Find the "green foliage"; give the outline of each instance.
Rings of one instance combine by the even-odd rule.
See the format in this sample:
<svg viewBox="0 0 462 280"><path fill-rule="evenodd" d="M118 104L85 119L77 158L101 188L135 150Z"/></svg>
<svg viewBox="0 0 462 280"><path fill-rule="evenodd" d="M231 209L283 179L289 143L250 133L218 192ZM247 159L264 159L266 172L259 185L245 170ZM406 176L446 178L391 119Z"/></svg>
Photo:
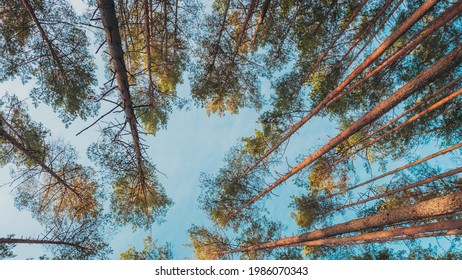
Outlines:
<svg viewBox="0 0 462 280"><path fill-rule="evenodd" d="M275 259L278 260L303 260L303 255L302 255L300 250L296 248L287 248L280 251L275 254Z"/></svg>
<svg viewBox="0 0 462 280"><path fill-rule="evenodd" d="M261 108L261 97L259 91L259 82L254 72L240 68L236 63L232 62L218 66L210 73L207 71L196 75L191 91L193 98L205 107L207 114L215 113L221 116L227 111L233 114L237 114L240 107L253 105L257 108Z"/></svg>
<svg viewBox="0 0 462 280"><path fill-rule="evenodd" d="M188 53L189 43L188 33L181 27L195 25L196 17L200 9L199 1L146 1L149 5L150 14L146 18L143 1L130 1L120 2L120 6L116 7L120 32L122 43L122 47L125 51L125 65L129 74L130 89L134 104L141 106L137 110L137 116L146 132L153 135L161 128L165 128L169 115L179 99L177 92L177 86L183 82L182 74L186 67L189 58Z"/></svg>
<svg viewBox="0 0 462 280"><path fill-rule="evenodd" d="M15 256L13 252L13 250L16 245L14 244L13 244L4 243L0 244L0 260L11 258L14 258ZM11 238L15 235L8 235L7 238Z"/></svg>
<svg viewBox="0 0 462 280"><path fill-rule="evenodd" d="M45 158L47 147L45 143L45 137L49 134L49 130L45 129L41 123L35 123L27 113L28 107L16 97L8 94L5 94L0 100L0 108L2 111L2 115L3 121L0 120L1 128L18 140L20 144L24 146L31 155L40 159ZM27 167L32 167L37 164L22 151L13 147L13 145L4 139L0 138L0 162L4 165L9 162L13 163L17 166L23 165ZM15 149L14 153L10 152Z"/></svg>
<svg viewBox="0 0 462 280"><path fill-rule="evenodd" d="M202 208L206 212L215 224L224 227L231 227L237 230L241 225L241 223L245 223L255 219L263 211L259 206L255 205L248 207L239 213L239 219L234 219L230 220L229 216L233 214L233 210L239 207L255 194L259 188L261 183L261 179L266 175L265 171L260 168L256 168L253 172L244 176L242 175L253 162L254 156L243 151L243 147L235 147L229 151L226 157L226 166L220 169L217 175L213 176L205 174L201 174L200 180L201 182L200 186L202 190L199 199Z"/></svg>
<svg viewBox="0 0 462 280"><path fill-rule="evenodd" d="M111 199L111 210L116 221L122 224L132 224L134 229L141 227L144 228L149 228L152 223L161 221L172 201L166 195L164 189L157 180L155 167L148 160L143 157L141 167L137 164L133 144L117 136L112 130L107 129L103 131L103 138L97 143L92 144L87 151L88 157L102 167L107 176L107 180L113 187L113 193Z"/></svg>
<svg viewBox="0 0 462 280"><path fill-rule="evenodd" d="M131 223L134 228L141 227L149 228L151 224L156 221L161 223L161 219L165 214L168 206L172 204L171 200L167 198L165 194L153 177L151 172L146 179L145 185L142 185L133 174L127 174L127 177L119 177L114 183L114 192L111 201L111 208L118 223L125 224Z"/></svg>
<svg viewBox="0 0 462 280"><path fill-rule="evenodd" d="M239 247L245 247L262 244L260 243L268 242L279 239L281 237L281 233L284 228L281 222L274 222L269 220L265 217L262 218L253 220L246 228L242 230L241 234L236 238L236 242ZM265 257L270 255L272 250L258 250L254 251L243 252L240 257L240 258L244 260L252 260L265 259Z"/></svg>
<svg viewBox="0 0 462 280"><path fill-rule="evenodd" d="M95 67L93 60L88 50L88 42L85 32L76 26L81 19L76 16L68 2L44 1L29 1L32 7L33 12L38 21L34 21L31 15L21 1L14 1L4 0L0 4L2 8L2 17L7 17L6 24L0 25L0 46L9 46L0 48L0 63L5 66L0 71L0 81L21 77L24 82L34 77L38 85L31 91L31 97L35 103L44 102L56 110L67 125L77 117L86 118L95 115L99 105L88 100L94 95L93 90L96 80L94 73ZM40 28L45 33L39 32Z"/></svg>
<svg viewBox="0 0 462 280"><path fill-rule="evenodd" d="M298 226L307 230L311 229L316 221L321 217L322 213L320 208L320 204L316 201L314 196L307 195L303 195L299 197L294 197L293 204L295 208L295 212L291 212L291 217L295 219L295 221Z"/></svg>
<svg viewBox="0 0 462 280"><path fill-rule="evenodd" d="M228 250L230 245L228 238L216 232L211 232L204 227L196 226L192 226L189 230L189 237L196 256L199 260L215 260L222 259L226 257L224 252Z"/></svg>
<svg viewBox="0 0 462 280"><path fill-rule="evenodd" d="M120 253L120 259L123 260L172 260L173 258L172 245L169 243L160 246L155 244L157 243L152 240L152 236L148 236L144 241L144 246L141 251L137 251L135 247L130 247L127 251Z"/></svg>
<svg viewBox="0 0 462 280"><path fill-rule="evenodd" d="M263 132L259 130L255 130L255 136L251 137L245 137L241 138L241 142L245 143L244 148L244 152L255 156L255 158L258 158L264 154L268 148L268 143L266 138Z"/></svg>

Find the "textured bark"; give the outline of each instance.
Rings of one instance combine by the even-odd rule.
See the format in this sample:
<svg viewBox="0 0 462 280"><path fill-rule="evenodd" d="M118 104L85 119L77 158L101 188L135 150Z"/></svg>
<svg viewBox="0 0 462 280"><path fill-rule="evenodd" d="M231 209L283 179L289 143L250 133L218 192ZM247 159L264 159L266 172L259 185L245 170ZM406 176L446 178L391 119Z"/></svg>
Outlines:
<svg viewBox="0 0 462 280"><path fill-rule="evenodd" d="M135 155L137 170L139 174L141 186L146 186L143 164L142 154L136 118L130 93L127 73L124 58L124 54L121 43L121 40L118 23L116 15L114 1L112 0L97 0L98 7L101 15L101 18L106 35L106 40L111 58L113 71L114 71L124 110L126 116L126 120L130 127Z"/></svg>
<svg viewBox="0 0 462 280"><path fill-rule="evenodd" d="M169 36L168 29L168 12L167 1L169 0L164 0L163 5L164 26L164 42L165 46L164 53L164 59L167 60L167 65L168 63L168 40Z"/></svg>
<svg viewBox="0 0 462 280"><path fill-rule="evenodd" d="M462 229L462 219L451 220L435 222L430 224L416 226L412 226L404 228L393 229L355 235L335 238L329 238L305 242L296 245L299 246L346 246L359 243L364 243L387 242L391 240L396 240L402 238L407 240L410 239L421 238L422 234L431 233L431 237L438 233L444 235L459 233L458 229Z"/></svg>
<svg viewBox="0 0 462 280"><path fill-rule="evenodd" d="M438 17L428 24L428 25L425 29L418 33L418 35L403 47L396 52L379 65L369 72L362 78L357 81L351 86L347 89L338 93L329 100L326 104L326 106L329 106L336 101L346 94L350 93L354 89L381 71L385 68L401 59L408 53L414 49L423 41L437 30L446 24L446 23L460 15L462 11L462 0L459 1L449 8L443 13Z"/></svg>
<svg viewBox="0 0 462 280"><path fill-rule="evenodd" d="M351 66L362 53L366 48L377 36L383 29L385 25L393 15L396 10L397 10L404 0L401 0L397 3L396 3L392 10L388 15L381 23L377 29L372 34L368 34L369 38L361 48L353 57L347 65L345 69L349 69Z"/></svg>
<svg viewBox="0 0 462 280"><path fill-rule="evenodd" d="M379 57L403 34L419 20L439 1L436 0L428 0L418 9L397 29L369 56L339 85L331 92L307 115L301 120L292 126L288 132L272 147L249 168L244 173L242 176L246 176L248 174L266 158L276 150L281 145L287 140L299 129L314 116L318 114L322 109L331 104L333 99L352 81L377 59Z"/></svg>
<svg viewBox="0 0 462 280"><path fill-rule="evenodd" d="M343 223L295 236L280 239L275 241L263 243L258 245L226 251L225 254L240 252L252 251L287 246L296 246L301 243L318 240L343 234L361 231L394 224L400 222L430 218L453 213L462 210L462 191L428 200L416 203L416 204L382 212L358 219Z"/></svg>
<svg viewBox="0 0 462 280"><path fill-rule="evenodd" d="M179 18L178 20L179 10L178 12L179 5L178 0L176 0L175 3L175 15L174 28L173 35L174 39L174 43L173 56L175 60L177 56L176 57L177 50L179 46L178 41L178 24Z"/></svg>
<svg viewBox="0 0 462 280"><path fill-rule="evenodd" d="M371 29L376 23L382 15L394 1L395 0L388 0L385 4L381 9L368 24L368 25L362 33L355 39L353 43L348 50L343 56L340 62L342 62L347 59L348 56L357 45L366 35L370 35L370 31ZM375 37L376 33L382 30L383 26L388 20L392 15L397 7L401 4L403 0L400 0L395 6L392 10L391 12L378 27L376 32L374 32L370 38L365 44L363 48L365 48L370 42L371 39ZM362 52L362 48L358 53L358 54ZM352 60L353 61L354 61L356 57ZM345 68L348 69L349 67Z"/></svg>
<svg viewBox="0 0 462 280"><path fill-rule="evenodd" d="M442 58L430 67L422 72L390 96L381 102L362 117L329 141L315 152L307 157L300 163L294 167L288 172L277 180L267 188L259 193L239 208L233 211L230 218L246 207L252 204L263 196L270 192L275 188L306 167L348 138L363 128L376 120L392 109L397 105L406 99L415 92L421 89L443 73L448 71L454 67L462 61L462 45L458 45L453 51Z"/></svg>
<svg viewBox="0 0 462 280"><path fill-rule="evenodd" d="M151 104L149 105L153 105L154 101L154 91L153 93L154 86L152 70L151 65L152 61L151 50L151 46L150 42L151 38L151 34L150 30L151 26L150 12L150 8L148 0L143 0L144 20L144 28L145 44L146 52L147 68L149 81L148 92Z"/></svg>
<svg viewBox="0 0 462 280"><path fill-rule="evenodd" d="M462 166L451 170L425 179L405 186L394 189L389 190L383 193L352 203L330 210L329 212L333 212L337 211L358 205L366 203L370 201L375 200L395 194L409 189L418 187L450 176L458 174L462 172Z"/></svg>

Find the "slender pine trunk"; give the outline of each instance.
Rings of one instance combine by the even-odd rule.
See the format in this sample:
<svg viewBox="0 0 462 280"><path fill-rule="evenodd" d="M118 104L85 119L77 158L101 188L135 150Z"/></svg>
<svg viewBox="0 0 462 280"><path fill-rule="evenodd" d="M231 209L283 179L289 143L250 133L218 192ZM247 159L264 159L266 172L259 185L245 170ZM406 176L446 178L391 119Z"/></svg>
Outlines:
<svg viewBox="0 0 462 280"><path fill-rule="evenodd" d="M143 166L142 152L141 148L137 122L130 93L127 72L124 59L124 53L122 48L121 39L119 31L119 26L116 14L114 2L113 0L97 0L97 4L101 15L101 18L106 35L106 40L111 58L113 71L115 72L115 76L122 101L123 106L126 117L126 121L129 125L131 132L135 154L136 165L140 180L141 186L146 186L145 177Z"/></svg>

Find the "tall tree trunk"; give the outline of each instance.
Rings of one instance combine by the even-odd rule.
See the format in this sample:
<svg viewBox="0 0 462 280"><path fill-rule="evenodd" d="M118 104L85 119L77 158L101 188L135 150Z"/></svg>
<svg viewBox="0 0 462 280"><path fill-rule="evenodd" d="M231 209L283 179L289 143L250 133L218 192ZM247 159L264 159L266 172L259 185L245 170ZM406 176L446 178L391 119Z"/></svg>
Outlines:
<svg viewBox="0 0 462 280"><path fill-rule="evenodd" d="M412 205L391 210L385 211L362 218L343 223L295 236L284 238L274 241L252 246L226 251L225 254L260 250L265 249L269 249L286 246L295 246L305 242L318 240L343 234L376 228L394 224L400 222L430 218L453 213L462 210L462 191L451 194L424 201Z"/></svg>
<svg viewBox="0 0 462 280"><path fill-rule="evenodd" d="M244 37L248 28L250 22L254 13L256 6L258 2L257 0L251 0L249 4L245 18L243 23L242 24L242 29L238 36L235 47L235 52L233 56L233 61L234 59L234 58L238 53Z"/></svg>
<svg viewBox="0 0 462 280"><path fill-rule="evenodd" d="M436 91L429 95L424 96L421 101L417 103L396 117L386 123L379 128L358 140L358 141L355 145L351 145L348 150L352 148L358 144L363 142L371 138L378 133L384 130L394 123L395 123L402 118L411 112L415 110L432 99L436 97L446 90L454 85L462 79L462 76L460 76L453 80ZM351 157L351 155L347 155L333 164L334 166L339 163Z"/></svg>
<svg viewBox="0 0 462 280"><path fill-rule="evenodd" d="M404 0L401 0L397 3L389 14L382 22L377 29L378 30L371 35L370 31L372 28L382 15L394 1L395 0L388 0L385 4L380 10L374 17L371 21L368 22L368 25L362 33L355 39L353 43L350 47L345 53L340 61L340 63L344 61L345 61L348 56L357 45L366 35L370 35L370 40L375 37L376 33L380 31L381 29L382 31L383 26L393 14L394 12L399 6L403 1ZM369 40L365 43L364 47L368 45L370 42ZM362 53L361 49L358 53ZM355 58L351 60L354 62ZM346 67L347 70L350 67Z"/></svg>
<svg viewBox="0 0 462 280"><path fill-rule="evenodd" d="M336 101L346 94L350 93L354 89L393 63L404 57L405 55L414 49L424 40L432 34L441 27L454 18L460 15L462 11L462 0L459 1L449 8L443 13L438 17L428 24L427 28L423 30L408 43L389 57L378 66L371 71L367 73L364 77L355 82L354 84L344 91L340 92L331 98L326 104L326 106L329 106Z"/></svg>
<svg viewBox="0 0 462 280"><path fill-rule="evenodd" d="M76 243L62 241L56 240L38 239L20 238L0 238L0 244L34 244L55 245L62 245L69 246L77 248L81 250L86 250L89 248L86 248Z"/></svg>
<svg viewBox="0 0 462 280"><path fill-rule="evenodd" d="M164 64L164 67L169 67L168 56L168 42L169 38L168 29L168 8L167 1L169 0L163 0L163 7L164 25L164 41L165 47L164 52L164 61L167 62L165 66Z"/></svg>
<svg viewBox="0 0 462 280"><path fill-rule="evenodd" d="M418 187L423 185L428 184L441 179L461 173L462 173L462 166L443 173L436 175L414 183L401 187L394 189L389 190L377 195L352 203L327 211L330 212L334 212L351 207L369 202L370 201L375 200L395 194L409 189Z"/></svg>
<svg viewBox="0 0 462 280"><path fill-rule="evenodd" d="M151 40L151 27L150 8L148 0L143 0L144 22L144 28L145 42L147 66L149 83L148 90L148 95L150 100L151 106L154 104L154 86L152 70Z"/></svg>
<svg viewBox="0 0 462 280"><path fill-rule="evenodd" d="M258 21L257 22L254 33L251 40L251 45L254 46L256 42L256 39L258 35L261 24L262 25L267 13L271 0L265 0L262 5L261 10Z"/></svg>
<svg viewBox="0 0 462 280"><path fill-rule="evenodd" d="M135 155L137 169L140 179L141 186L146 186L141 147L140 142L136 118L130 93L126 67L124 60L124 54L121 43L121 40L114 2L113 0L97 0L97 4L101 14L101 18L106 35L106 40L111 58L112 63L112 67L115 72L115 76L122 101L126 119L130 127Z"/></svg>
<svg viewBox="0 0 462 280"><path fill-rule="evenodd" d="M428 0L418 9L397 29L369 56L339 85L331 92L307 115L301 120L292 126L288 132L270 149L249 168L244 172L242 176L246 176L248 174L266 158L295 133L299 129L314 116L331 103L333 98L334 98L352 81L377 59L379 57L403 34L419 20L439 1L437 0Z"/></svg>
<svg viewBox="0 0 462 280"><path fill-rule="evenodd" d="M370 124L382 116L415 92L421 89L443 73L448 71L454 67L462 61L462 45L458 45L453 51L442 58L430 67L422 72L390 96L381 102L362 117L329 141L315 152L306 158L300 163L268 187L259 193L239 208L233 211L230 217L236 214L244 208L250 205L265 195L316 160L360 130L364 127Z"/></svg>
<svg viewBox="0 0 462 280"><path fill-rule="evenodd" d="M174 40L173 59L177 60L176 59L177 49L179 48L178 31L178 27L179 17L178 19L179 13L179 5L178 0L176 0L175 3L175 14L174 19L175 17L174 25L174 29L173 34Z"/></svg>
<svg viewBox="0 0 462 280"><path fill-rule="evenodd" d="M457 220L451 220L435 222L434 223L416 226L412 226L404 228L393 229L355 235L342 237L321 239L313 241L307 241L296 245L299 246L342 246L363 243L387 242L391 240L396 240L402 237L407 240L417 238L421 238L422 234L431 233L433 237L436 231L442 235L456 234L460 234L459 229L462 229L462 219Z"/></svg>

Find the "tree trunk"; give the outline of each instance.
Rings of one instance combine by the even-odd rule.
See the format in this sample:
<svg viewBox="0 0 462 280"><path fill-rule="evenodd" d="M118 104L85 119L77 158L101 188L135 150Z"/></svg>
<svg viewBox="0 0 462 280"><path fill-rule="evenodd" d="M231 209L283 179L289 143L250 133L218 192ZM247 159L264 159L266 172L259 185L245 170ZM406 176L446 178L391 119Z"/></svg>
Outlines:
<svg viewBox="0 0 462 280"><path fill-rule="evenodd" d="M256 25L254 33L251 40L251 45L255 45L256 39L257 38L260 27L262 25L267 13L271 0L265 0L262 5L262 6L259 18Z"/></svg>
<svg viewBox="0 0 462 280"><path fill-rule="evenodd" d="M238 36L235 47L235 54L233 55L233 59L234 61L234 57L238 54L240 46L241 45L250 21L251 21L253 15L256 7L257 1L258 0L251 0L249 4L245 19L242 25L242 29Z"/></svg>
<svg viewBox="0 0 462 280"><path fill-rule="evenodd" d="M406 240L418 238L422 238L422 234L431 233L433 237L435 233L439 233L442 235L447 235L453 233L460 233L457 229L462 229L462 219L454 220L441 221L419 226L412 226L404 228L385 230L374 232L335 238L329 238L305 242L296 245L299 246L342 246L363 243L387 242L392 240L396 240L400 238L406 239Z"/></svg>
<svg viewBox="0 0 462 280"><path fill-rule="evenodd" d="M145 42L147 66L148 76L149 82L148 91L148 95L150 100L151 106L154 104L154 89L153 84L154 86L151 64L152 66L151 46L150 42L151 38L151 34L150 30L151 26L150 12L150 8L148 0L143 0L144 22L144 30Z"/></svg>
<svg viewBox="0 0 462 280"><path fill-rule="evenodd" d="M352 203L327 211L329 212L333 212L348 208L354 206L369 202L370 201L378 199L389 196L393 194L413 188L421 186L450 176L458 174L462 172L462 167L459 167L441 174L433 176L417 182L401 187L394 189L389 190L377 195Z"/></svg>
<svg viewBox="0 0 462 280"><path fill-rule="evenodd" d="M444 98L422 111L395 127L383 134L367 143L367 144L354 151L348 155L348 158L371 146L386 137L397 131L403 127L417 120L423 116L430 113L451 101L457 97L462 94L462 88L457 91ZM338 162L345 160L345 158L341 158ZM334 165L338 163L336 162Z"/></svg>
<svg viewBox="0 0 462 280"><path fill-rule="evenodd" d="M437 18L428 24L427 28L418 33L418 35L403 47L388 58L378 66L368 73L362 78L356 82L346 90L337 94L331 98L331 100L327 102L326 106L330 106L334 102L336 101L344 95L347 94L370 78L378 73L388 66L402 58L409 52L416 48L420 43L437 30L451 20L457 16L462 12L462 1L460 0L449 8Z"/></svg>
<svg viewBox="0 0 462 280"><path fill-rule="evenodd" d="M77 248L81 250L86 250L88 249L76 243L62 241L56 240L35 239L31 239L27 238L28 239L20 238L0 238L0 244L34 244L55 245L62 245L69 246Z"/></svg>
<svg viewBox="0 0 462 280"><path fill-rule="evenodd" d="M268 193L281 184L335 147L366 126L375 121L407 98L416 91L421 89L440 75L448 71L462 61L462 45L458 45L453 51L442 58L430 67L422 72L390 96L384 100L358 120L329 141L322 147L306 158L300 163L265 189L259 193L242 206L234 211L231 217L263 196Z"/></svg>
<svg viewBox="0 0 462 280"><path fill-rule="evenodd" d="M224 252L226 254L239 252L243 252L274 248L286 246L295 246L304 242L313 241L343 234L376 228L394 224L400 222L430 218L453 213L462 210L462 192L458 192L451 194L417 203L413 205L386 211L344 223L306 233L296 236L289 237L248 247L231 250Z"/></svg>
<svg viewBox="0 0 462 280"><path fill-rule="evenodd" d="M114 2L113 0L97 0L97 4L101 14L101 18L106 35L106 41L108 45L109 53L112 59L112 67L116 75L116 79L120 93L126 118L126 122L129 124L131 132L135 154L137 168L140 178L140 182L142 186L146 186L145 177L143 167L142 153L141 148L136 118L130 93L128 80L124 58L124 54L121 43L121 40Z"/></svg>
<svg viewBox="0 0 462 280"><path fill-rule="evenodd" d="M365 29L354 41L354 42L343 56L341 60L339 61L341 62L345 61L348 56L351 52L357 45L366 35L370 35L370 31L371 29L379 19L380 17L388 8L394 1L395 0L388 0L378 13L376 14L372 20L368 22L368 26ZM403 0L400 0L395 6L390 13L379 26L379 28L377 28L377 31L373 33L370 40L375 37L376 33L382 30L383 26L388 20L394 12L397 7L401 4ZM364 46L364 47L368 45L371 41L367 41ZM358 53L358 54L362 52L362 50L361 49ZM357 58L355 58L351 61L353 61ZM350 67L346 67L347 70Z"/></svg>
<svg viewBox="0 0 462 280"><path fill-rule="evenodd" d="M223 18L219 32L217 38L218 36L216 43L215 42L215 47L213 52L211 55L212 57L210 65L208 65L207 69L207 73L210 73L213 69L215 64L216 58L218 54L220 47L221 41L224 31L226 28L226 21L228 12L230 5L230 0L227 0L225 10L223 16Z"/></svg>
<svg viewBox="0 0 462 280"><path fill-rule="evenodd" d="M424 96L421 101L417 103L399 115L377 129L365 136L360 139L357 143L361 143L371 138L376 134L382 131L408 114L413 111L420 107L427 102L436 97L446 90L454 85L462 79L462 76L460 76L449 83L445 85L441 88L429 95ZM333 164L334 166L343 161L351 157L351 155L347 155L340 159ZM356 145L353 145L348 148L348 150L354 147Z"/></svg>

